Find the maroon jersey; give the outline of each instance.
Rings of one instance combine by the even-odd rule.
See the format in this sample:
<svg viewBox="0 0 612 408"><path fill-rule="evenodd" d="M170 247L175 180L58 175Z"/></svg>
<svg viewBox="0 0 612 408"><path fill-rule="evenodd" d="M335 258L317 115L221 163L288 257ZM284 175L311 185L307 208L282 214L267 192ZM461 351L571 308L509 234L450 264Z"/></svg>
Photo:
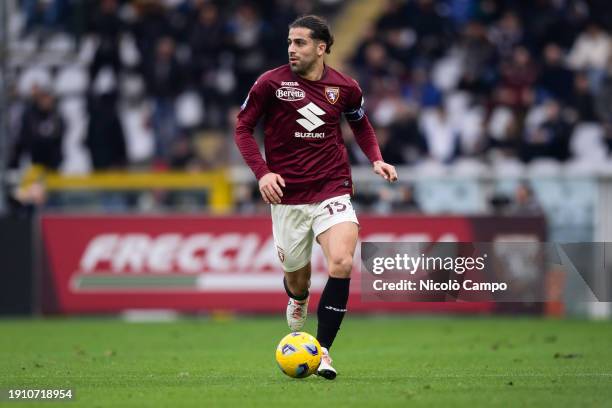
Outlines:
<svg viewBox="0 0 612 408"><path fill-rule="evenodd" d="M328 198L352 192L352 183L349 163L340 128L342 113L348 119L359 145L371 162L382 159L373 129L364 113L362 92L355 80L325 65L322 77L319 81L311 81L294 74L288 64L262 74L253 86L239 113L235 136L236 143L245 160L258 179L270 172L279 173L285 181L282 204L304 204L322 201ZM253 130L262 116L264 120L264 142L266 161L262 157L253 136Z"/></svg>

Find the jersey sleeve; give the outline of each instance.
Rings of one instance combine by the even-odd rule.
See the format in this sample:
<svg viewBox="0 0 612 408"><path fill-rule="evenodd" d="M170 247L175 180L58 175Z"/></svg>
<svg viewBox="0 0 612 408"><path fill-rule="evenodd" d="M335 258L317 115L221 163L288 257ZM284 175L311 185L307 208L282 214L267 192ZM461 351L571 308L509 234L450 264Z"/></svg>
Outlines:
<svg viewBox="0 0 612 408"><path fill-rule="evenodd" d="M345 117L349 122L353 122L361 120L365 116L365 112L363 108L364 103L364 99L360 87L355 83L350 89L350 93L348 102L344 112Z"/></svg>
<svg viewBox="0 0 612 408"><path fill-rule="evenodd" d="M349 100L345 109L344 114L355 136L355 138L359 146L371 163L383 159L378 144L374 130L364 110L364 101L363 94L359 86L355 83L354 87L351 88L351 93Z"/></svg>
<svg viewBox="0 0 612 408"><path fill-rule="evenodd" d="M268 88L265 80L261 76L254 84L245 100L237 117L237 123L234 138L237 146L246 163L251 169L258 180L270 171L260 152L259 148L253 134L254 129L264 113L268 98Z"/></svg>

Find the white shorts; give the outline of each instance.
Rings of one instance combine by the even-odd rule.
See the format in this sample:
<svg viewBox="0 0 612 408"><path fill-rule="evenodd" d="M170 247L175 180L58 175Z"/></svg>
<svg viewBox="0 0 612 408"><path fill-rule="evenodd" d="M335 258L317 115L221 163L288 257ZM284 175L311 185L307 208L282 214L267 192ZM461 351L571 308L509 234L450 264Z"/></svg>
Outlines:
<svg viewBox="0 0 612 408"><path fill-rule="evenodd" d="M279 258L286 272L293 272L307 265L311 261L312 247L315 238L334 225L344 222L353 222L358 225L358 221L350 200L349 193L341 196L330 198L318 203L297 205L271 204L271 210L274 239Z"/></svg>

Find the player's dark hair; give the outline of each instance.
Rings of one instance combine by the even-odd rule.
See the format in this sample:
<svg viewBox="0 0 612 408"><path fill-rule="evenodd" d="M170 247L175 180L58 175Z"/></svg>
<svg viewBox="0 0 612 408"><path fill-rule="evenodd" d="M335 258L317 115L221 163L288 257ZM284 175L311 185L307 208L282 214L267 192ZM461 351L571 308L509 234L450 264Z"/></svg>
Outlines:
<svg viewBox="0 0 612 408"><path fill-rule="evenodd" d="M334 38L331 33L327 21L321 17L314 15L305 15L298 18L289 25L289 28L306 28L311 30L311 38L315 40L320 40L326 44L326 53L331 53L331 47L334 42Z"/></svg>

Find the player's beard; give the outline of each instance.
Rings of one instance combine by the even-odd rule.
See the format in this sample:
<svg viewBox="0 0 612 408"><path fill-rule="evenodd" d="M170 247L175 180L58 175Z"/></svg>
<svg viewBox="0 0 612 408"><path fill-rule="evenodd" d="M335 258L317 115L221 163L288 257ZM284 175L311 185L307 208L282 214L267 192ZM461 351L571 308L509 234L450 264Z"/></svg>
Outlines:
<svg viewBox="0 0 612 408"><path fill-rule="evenodd" d="M290 69L296 74L301 76L305 76L312 70L313 70L316 63L316 59L310 60L299 59L296 65L290 63Z"/></svg>

